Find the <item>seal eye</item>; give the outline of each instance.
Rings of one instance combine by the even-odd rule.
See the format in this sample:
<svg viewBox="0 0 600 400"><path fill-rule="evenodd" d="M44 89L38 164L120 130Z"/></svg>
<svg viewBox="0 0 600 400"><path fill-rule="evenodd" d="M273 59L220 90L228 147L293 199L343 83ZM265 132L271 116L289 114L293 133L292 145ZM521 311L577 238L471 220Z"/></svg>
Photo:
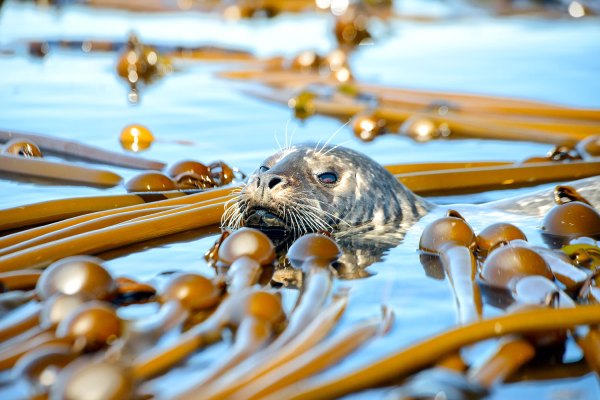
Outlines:
<svg viewBox="0 0 600 400"><path fill-rule="evenodd" d="M259 173L263 173L269 170L269 168L263 165L264 166L260 166L258 171Z"/></svg>
<svg viewBox="0 0 600 400"><path fill-rule="evenodd" d="M328 172L318 175L318 178L321 183L328 184L335 184L338 180L338 178L336 174L331 172Z"/></svg>

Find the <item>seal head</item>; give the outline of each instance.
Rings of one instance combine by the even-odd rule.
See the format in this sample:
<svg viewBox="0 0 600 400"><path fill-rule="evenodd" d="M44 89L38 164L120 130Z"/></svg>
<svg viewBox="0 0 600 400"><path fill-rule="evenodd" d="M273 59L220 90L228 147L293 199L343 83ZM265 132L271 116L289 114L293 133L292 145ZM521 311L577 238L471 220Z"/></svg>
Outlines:
<svg viewBox="0 0 600 400"><path fill-rule="evenodd" d="M282 238L297 237L310 232L324 231L335 235L347 232L365 232L393 223L413 223L429 209L429 204L409 191L391 174L380 165L368 157L351 149L334 146L316 146L312 144L300 144L282 150L267 158L251 176L236 198L230 203L224 215L223 226L236 229L242 226L258 228L277 241Z"/></svg>

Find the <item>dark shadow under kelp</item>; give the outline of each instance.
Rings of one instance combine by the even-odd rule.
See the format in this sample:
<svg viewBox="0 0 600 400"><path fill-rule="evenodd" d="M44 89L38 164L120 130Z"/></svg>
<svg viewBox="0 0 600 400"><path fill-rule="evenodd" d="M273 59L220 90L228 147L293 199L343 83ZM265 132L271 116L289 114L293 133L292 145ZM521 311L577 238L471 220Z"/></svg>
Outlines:
<svg viewBox="0 0 600 400"><path fill-rule="evenodd" d="M342 280L349 280L367 278L376 272L368 270L369 266L382 260L389 251L400 244L409 228L416 220L409 224L397 223L391 223L375 228L359 227L329 235L333 237L342 251L342 255L333 265L337 277ZM278 257L278 266L274 272L273 279L274 284L289 287L301 287L302 272L291 267L286 257L287 251L296 238L270 235L275 244Z"/></svg>

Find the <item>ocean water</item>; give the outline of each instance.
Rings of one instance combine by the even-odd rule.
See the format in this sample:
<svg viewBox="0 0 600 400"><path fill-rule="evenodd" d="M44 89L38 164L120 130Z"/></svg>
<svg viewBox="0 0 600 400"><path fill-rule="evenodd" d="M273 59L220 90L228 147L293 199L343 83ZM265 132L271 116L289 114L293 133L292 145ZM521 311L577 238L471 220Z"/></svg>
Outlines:
<svg viewBox="0 0 600 400"><path fill-rule="evenodd" d="M292 119L289 108L244 95L239 84L215 77L217 72L245 68L235 63L182 63L177 72L143 89L138 106L127 103L127 86L115 75L115 53L87 53L64 50L53 51L43 60L31 58L24 52L23 41L34 39L100 39L123 40L134 30L142 40L193 45L210 44L246 49L262 57L291 56L306 48L326 52L333 49L332 22L327 15L284 15L272 20L226 22L217 16L194 13L132 13L73 6L56 11L8 1L0 12L0 47L16 50L16 54L0 54L0 128L59 136L118 151L120 130L130 123L141 123L150 128L158 140L141 155L168 163L191 158L207 163L219 159L250 173L284 140L287 130L295 142L326 140L342 125L339 121L317 116L301 123ZM420 89L469 92L526 98L583 107L600 107L600 24L598 19L545 19L530 17L495 18L477 13L461 18L449 18L427 23L395 21L378 28L375 44L360 47L350 60L355 76L361 81ZM421 229L445 210L443 206L411 229L402 243L369 268L370 278L336 282L336 287L350 288L350 303L338 329L343 330L359 320L377 315L383 302L393 309L397 319L390 333L375 340L323 374L327 377L344 372L455 325L453 298L448 282L427 277L416 251ZM344 127L331 141L364 152L382 164L446 160L520 160L548 152L549 145L524 142L461 140L418 143L396 136L385 136L369 144L360 142ZM113 274L153 281L163 271L193 271L213 275L201 256L216 239L216 230L194 232L101 254ZM600 384L593 374L582 377L513 383L499 387L491 398L590 399L600 398ZM101 189L78 186L37 184L3 178L0 182L1 208L59 198L124 192L124 188ZM223 344L192 358L189 362L147 385L162 398L176 393L201 374L200 367L226 349ZM481 208L466 208L465 216L477 232L500 218L514 221L534 243L542 243L538 233L539 217L498 215ZM522 194L532 189L500 191L438 199L443 202L476 203ZM21 384L0 388L0 398L24 398L27 392ZM381 389L348 397L383 398L387 392ZM566 358L574 361L581 355L570 342ZM108 167L128 179L138 171ZM284 288L286 304L293 300L296 291ZM487 344L473 358L475 362L492 346ZM131 312L145 314L148 307ZM427 10L437 15L439 7ZM486 313L497 312L488 306Z"/></svg>

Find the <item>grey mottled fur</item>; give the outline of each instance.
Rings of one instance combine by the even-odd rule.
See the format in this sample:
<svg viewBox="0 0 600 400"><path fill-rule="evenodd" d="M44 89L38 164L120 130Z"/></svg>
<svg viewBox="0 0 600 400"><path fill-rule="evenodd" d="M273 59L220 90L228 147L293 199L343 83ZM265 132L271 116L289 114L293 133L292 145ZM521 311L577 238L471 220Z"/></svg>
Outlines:
<svg viewBox="0 0 600 400"><path fill-rule="evenodd" d="M224 215L223 225L234 229L244 225L249 214L254 208L265 208L282 218L295 236L321 230L337 234L375 230L392 223L411 224L427 213L431 205L407 189L391 174L375 161L364 155L351 149L327 145L299 144L279 151L265 160L262 165L269 169L263 172L259 168L249 178L246 184ZM319 182L318 175L332 171L339 177L335 185L327 185ZM272 185L273 179L281 179L279 183Z"/></svg>

